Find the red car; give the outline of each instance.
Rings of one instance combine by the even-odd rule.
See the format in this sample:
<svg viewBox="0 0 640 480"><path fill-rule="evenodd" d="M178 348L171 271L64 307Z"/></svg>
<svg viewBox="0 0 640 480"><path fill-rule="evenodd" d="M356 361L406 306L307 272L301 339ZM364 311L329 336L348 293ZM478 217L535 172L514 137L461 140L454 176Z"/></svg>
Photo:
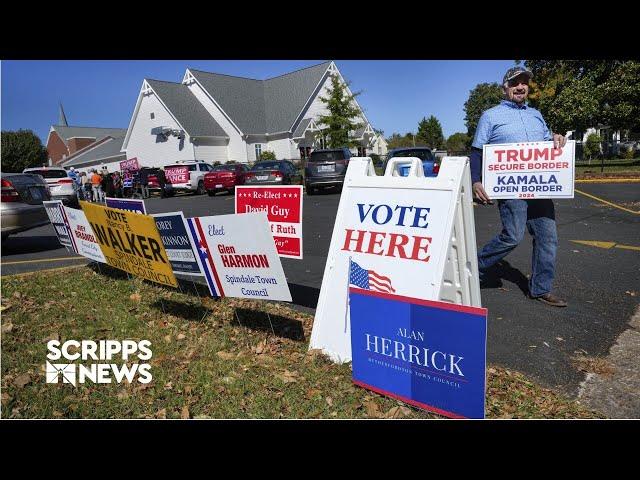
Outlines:
<svg viewBox="0 0 640 480"><path fill-rule="evenodd" d="M204 179L204 186L209 196L213 196L216 192L224 190L228 191L230 193L234 192L235 186L245 184L246 174L248 167L243 164L226 164L214 166L212 171L205 174Z"/></svg>

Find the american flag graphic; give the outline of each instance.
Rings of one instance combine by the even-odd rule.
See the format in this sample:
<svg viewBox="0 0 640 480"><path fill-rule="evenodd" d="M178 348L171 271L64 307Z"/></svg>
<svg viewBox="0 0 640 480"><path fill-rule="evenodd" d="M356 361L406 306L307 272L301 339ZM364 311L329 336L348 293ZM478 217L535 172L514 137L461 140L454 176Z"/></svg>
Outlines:
<svg viewBox="0 0 640 480"><path fill-rule="evenodd" d="M217 276L217 273L209 252L208 246L205 238L198 218L187 218L187 222L193 239L196 246L203 268L204 275L211 294L214 297L224 296L224 292Z"/></svg>
<svg viewBox="0 0 640 480"><path fill-rule="evenodd" d="M372 270L365 270L358 264L350 259L350 266L349 283L363 289L376 291L386 293L395 293L396 290L393 287L390 278L379 274Z"/></svg>

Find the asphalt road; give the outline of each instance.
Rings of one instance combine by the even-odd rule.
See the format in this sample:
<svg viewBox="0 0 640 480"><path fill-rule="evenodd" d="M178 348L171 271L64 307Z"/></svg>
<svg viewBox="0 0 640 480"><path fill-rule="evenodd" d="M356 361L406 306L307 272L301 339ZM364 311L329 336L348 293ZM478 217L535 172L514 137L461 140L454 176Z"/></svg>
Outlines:
<svg viewBox="0 0 640 480"><path fill-rule="evenodd" d="M640 249L612 248L606 249L572 242L571 240L610 242L623 246L640 247L640 216L602 203L592 198L576 193L575 199L556 201L556 215L559 233L559 244L555 293L569 301L569 308L559 309L525 298L524 291L530 270L531 238L527 235L523 243L506 258L500 270L500 279L495 288L482 289L482 303L489 310L487 361L523 372L545 385L575 397L584 375L570 363L574 355L603 356L623 331L638 305L640 296ZM315 308L318 296L339 199L335 192L304 197L304 260L282 259L294 302L300 308ZM9 237L2 245L2 275L6 275L86 263L85 259L69 254L59 243L50 225ZM234 213L234 204L232 195L219 195L215 197L186 195L167 199L152 198L146 202L149 213L183 211L186 217ZM579 190L634 211L640 211L640 183L625 184L576 184ZM500 230L500 220L496 206L474 206L478 249Z"/></svg>

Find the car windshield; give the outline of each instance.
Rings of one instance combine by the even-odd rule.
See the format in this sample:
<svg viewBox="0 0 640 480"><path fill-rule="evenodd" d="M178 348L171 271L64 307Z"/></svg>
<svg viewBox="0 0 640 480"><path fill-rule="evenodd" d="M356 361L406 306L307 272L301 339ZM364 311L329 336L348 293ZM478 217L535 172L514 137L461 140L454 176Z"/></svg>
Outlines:
<svg viewBox="0 0 640 480"><path fill-rule="evenodd" d="M324 152L312 152L308 161L311 162L321 162L328 161L345 160L345 153L342 151L326 151Z"/></svg>
<svg viewBox="0 0 640 480"><path fill-rule="evenodd" d="M406 150L402 151L394 152L390 156L390 158L395 157L416 157L422 160L434 160L433 156L430 150L424 149L426 150Z"/></svg>
<svg viewBox="0 0 640 480"><path fill-rule="evenodd" d="M49 169L42 169L38 170L31 170L24 173L35 174L41 175L44 178L63 178L68 177L67 172L63 170Z"/></svg>
<svg viewBox="0 0 640 480"><path fill-rule="evenodd" d="M236 166L233 164L229 165L218 165L213 167L213 171L234 171Z"/></svg>
<svg viewBox="0 0 640 480"><path fill-rule="evenodd" d="M280 164L279 162L259 162L252 167L252 170L271 170L278 169Z"/></svg>

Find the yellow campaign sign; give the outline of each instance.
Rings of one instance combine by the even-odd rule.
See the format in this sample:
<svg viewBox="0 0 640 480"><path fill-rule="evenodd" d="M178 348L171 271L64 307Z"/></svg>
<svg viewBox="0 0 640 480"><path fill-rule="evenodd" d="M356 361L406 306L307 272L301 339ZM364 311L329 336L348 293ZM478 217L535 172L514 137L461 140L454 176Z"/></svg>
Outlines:
<svg viewBox="0 0 640 480"><path fill-rule="evenodd" d="M82 201L81 206L84 211L106 260L107 264L132 274L157 283L177 287L177 283L153 217L128 211L105 207Z"/></svg>

